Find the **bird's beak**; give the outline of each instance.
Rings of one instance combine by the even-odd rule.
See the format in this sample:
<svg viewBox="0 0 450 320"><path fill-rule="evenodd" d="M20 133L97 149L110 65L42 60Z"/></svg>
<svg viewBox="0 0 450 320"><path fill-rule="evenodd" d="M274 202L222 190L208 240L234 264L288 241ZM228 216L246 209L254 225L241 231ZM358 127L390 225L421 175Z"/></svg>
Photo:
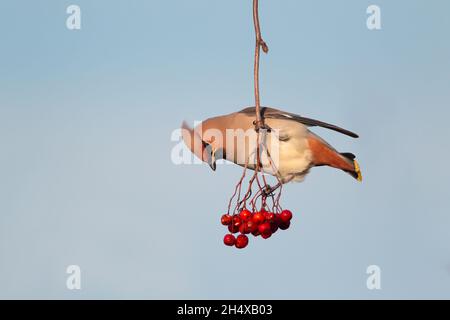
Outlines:
<svg viewBox="0 0 450 320"><path fill-rule="evenodd" d="M213 162L209 163L210 166L213 171L217 170L216 169L216 162L215 161L211 161Z"/></svg>
<svg viewBox="0 0 450 320"><path fill-rule="evenodd" d="M215 171L216 169L216 158L215 156L216 150L213 149L210 155L208 163L212 170Z"/></svg>
<svg viewBox="0 0 450 320"><path fill-rule="evenodd" d="M208 164L214 172L216 169L216 164L215 151L212 146L212 145L205 142L203 142L204 149L203 152L203 161L208 163Z"/></svg>

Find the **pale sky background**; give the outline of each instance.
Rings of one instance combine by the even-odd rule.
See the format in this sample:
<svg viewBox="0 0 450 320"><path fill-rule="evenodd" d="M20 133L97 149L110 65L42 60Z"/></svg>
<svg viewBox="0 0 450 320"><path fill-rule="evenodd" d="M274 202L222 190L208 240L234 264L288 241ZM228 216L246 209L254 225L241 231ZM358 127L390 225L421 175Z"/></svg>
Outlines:
<svg viewBox="0 0 450 320"><path fill-rule="evenodd" d="M263 35L271 50L261 63L261 103L333 123L361 134L358 141L320 128L314 130L340 150L357 154L365 180L361 185L344 173L327 168L314 168L304 183L287 185L282 202L295 213L292 228L265 241L254 238L244 251L229 249L221 243L225 230L218 222L242 170L234 166L219 166L214 174L207 165L174 166L169 155L174 144L169 137L184 119L192 121L235 111L253 103L252 71L254 40L250 1L221 1L211 0L173 1L1 0L0 13L0 298L176 298L205 299L228 298L369 298L450 298L449 124L450 108L450 2L446 0L259 1ZM82 30L70 32L65 25L67 5L78 4L82 11ZM369 31L366 27L366 7L377 3L382 9L382 31ZM70 292L66 287L66 266L78 264L82 271L82 290ZM369 291L366 287L366 267L372 264L380 265L382 291Z"/></svg>

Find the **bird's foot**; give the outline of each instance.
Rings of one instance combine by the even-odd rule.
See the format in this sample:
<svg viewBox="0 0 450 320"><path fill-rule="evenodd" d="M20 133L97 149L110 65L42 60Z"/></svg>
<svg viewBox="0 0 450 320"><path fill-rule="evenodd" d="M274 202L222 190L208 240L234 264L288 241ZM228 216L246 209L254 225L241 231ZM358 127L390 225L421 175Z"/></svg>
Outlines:
<svg viewBox="0 0 450 320"><path fill-rule="evenodd" d="M279 183L272 187L271 187L268 185L266 185L264 190L262 192L263 197L267 198L268 197L273 195L273 193L282 185Z"/></svg>
<svg viewBox="0 0 450 320"><path fill-rule="evenodd" d="M255 121L257 120L253 121L253 125L255 126L255 131L258 132L261 130L266 130L267 132L271 132L271 128L266 124L262 121Z"/></svg>

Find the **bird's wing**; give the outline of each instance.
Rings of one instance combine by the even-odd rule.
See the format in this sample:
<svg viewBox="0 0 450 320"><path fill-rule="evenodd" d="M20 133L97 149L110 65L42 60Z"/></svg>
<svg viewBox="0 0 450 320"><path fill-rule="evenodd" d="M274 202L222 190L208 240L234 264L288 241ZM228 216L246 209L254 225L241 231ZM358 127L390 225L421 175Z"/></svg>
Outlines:
<svg viewBox="0 0 450 320"><path fill-rule="evenodd" d="M272 108L266 107L262 107L261 110L262 116L265 118L279 119L292 120L299 122L307 126L318 126L339 132L354 138L360 137L355 133L332 124L309 118L304 117ZM255 115L255 107L249 107L239 111L239 113L251 115Z"/></svg>

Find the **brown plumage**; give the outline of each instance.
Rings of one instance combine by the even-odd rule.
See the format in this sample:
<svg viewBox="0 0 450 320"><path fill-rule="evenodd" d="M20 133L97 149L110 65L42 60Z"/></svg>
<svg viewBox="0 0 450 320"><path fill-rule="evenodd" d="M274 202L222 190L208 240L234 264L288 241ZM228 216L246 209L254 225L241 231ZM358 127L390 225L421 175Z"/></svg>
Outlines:
<svg viewBox="0 0 450 320"><path fill-rule="evenodd" d="M267 149L271 156L272 161L263 153L261 161L263 171L276 176L284 183L291 181L301 181L313 166L328 166L343 170L359 180L363 179L354 155L350 153L340 153L316 134L312 133L308 128L314 126L318 126L339 132L354 138L359 136L350 131L328 123L300 116L272 108L265 107L260 110L267 126L271 128L270 132L266 135L266 143ZM183 138L186 144L195 155L208 164L215 170L217 159L225 159L242 166L247 166L251 169L255 168L255 153L257 142L257 135L254 129L255 107L249 107L238 112L205 120L193 130L183 122Z"/></svg>

